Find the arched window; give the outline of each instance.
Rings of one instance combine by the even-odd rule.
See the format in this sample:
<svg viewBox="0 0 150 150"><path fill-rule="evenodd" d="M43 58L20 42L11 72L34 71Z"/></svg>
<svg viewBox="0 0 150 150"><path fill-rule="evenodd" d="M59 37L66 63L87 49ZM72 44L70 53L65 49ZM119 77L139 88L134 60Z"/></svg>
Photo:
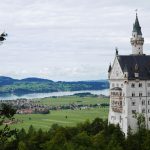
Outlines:
<svg viewBox="0 0 150 150"><path fill-rule="evenodd" d="M134 88L135 86L134 82L133 84L132 82L131 87Z"/></svg>
<svg viewBox="0 0 150 150"><path fill-rule="evenodd" d="M132 92L132 97L135 97L135 92Z"/></svg>
<svg viewBox="0 0 150 150"><path fill-rule="evenodd" d="M140 98L142 96L142 92L140 92L139 95Z"/></svg>
<svg viewBox="0 0 150 150"><path fill-rule="evenodd" d="M139 87L142 87L142 83L139 83Z"/></svg>

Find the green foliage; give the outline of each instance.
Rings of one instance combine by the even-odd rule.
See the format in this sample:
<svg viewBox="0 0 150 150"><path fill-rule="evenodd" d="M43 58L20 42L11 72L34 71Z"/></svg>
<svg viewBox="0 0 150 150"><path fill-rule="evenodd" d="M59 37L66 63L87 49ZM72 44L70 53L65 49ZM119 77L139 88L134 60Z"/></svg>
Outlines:
<svg viewBox="0 0 150 150"><path fill-rule="evenodd" d="M28 150L27 146L26 145L23 141L20 141L18 144L18 150Z"/></svg>
<svg viewBox="0 0 150 150"><path fill-rule="evenodd" d="M144 129L146 128L146 124L144 115L141 113L135 113L133 117L136 118L137 122L138 130L140 132Z"/></svg>
<svg viewBox="0 0 150 150"><path fill-rule="evenodd" d="M5 118L7 118L11 119L12 118L16 111L16 110L11 107L11 106L4 103L3 102L0 106L0 120L1 118L3 122ZM2 122L1 121L1 123L2 123Z"/></svg>
<svg viewBox="0 0 150 150"><path fill-rule="evenodd" d="M44 131L41 129L37 130L32 126L30 126L28 132L27 132L23 129L19 131L15 139L13 139L5 144L5 146L3 150L37 150L149 150L150 148L150 131L145 129L144 128L145 131L141 137L140 138L140 142L138 137L142 134L139 132L133 134L130 130L126 139L124 135L117 124L117 126L111 124L109 125L108 126L107 121L97 118L92 122L88 121L88 120L73 127L63 127L56 124L55 124L51 127L49 131ZM140 145L139 147L139 141Z"/></svg>
<svg viewBox="0 0 150 150"><path fill-rule="evenodd" d="M0 126L2 126L3 125L3 127L1 128L0 129L0 148L4 148L5 146L5 144L10 137L14 136L17 132L14 128L14 130L11 130L7 124L5 125L2 124L5 124L3 123L7 120L8 121L10 121L14 119L13 117L16 111L16 110L13 109L10 105L4 104L2 103L0 106Z"/></svg>
<svg viewBox="0 0 150 150"><path fill-rule="evenodd" d="M71 91L88 90L97 90L106 89L109 87L108 84L107 80L101 81L91 81L69 82L54 82L50 80L35 78L29 78L20 80L16 80L11 78L5 77L0 77L0 94L8 94L15 93L13 94L19 95L31 93L38 93L49 92L66 91Z"/></svg>

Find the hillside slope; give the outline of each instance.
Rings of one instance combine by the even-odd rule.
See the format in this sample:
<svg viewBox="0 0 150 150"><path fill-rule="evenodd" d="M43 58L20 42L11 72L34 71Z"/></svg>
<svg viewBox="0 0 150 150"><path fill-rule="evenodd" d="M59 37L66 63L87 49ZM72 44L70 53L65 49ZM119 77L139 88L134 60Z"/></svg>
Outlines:
<svg viewBox="0 0 150 150"><path fill-rule="evenodd" d="M70 91L89 90L96 90L107 89L109 86L108 81L106 80L88 81L84 81L70 82L61 81L55 82L51 80L38 78L28 78L22 79L20 80L2 76L0 76L0 94L14 94L18 95L32 93L42 93L49 92L66 91Z"/></svg>

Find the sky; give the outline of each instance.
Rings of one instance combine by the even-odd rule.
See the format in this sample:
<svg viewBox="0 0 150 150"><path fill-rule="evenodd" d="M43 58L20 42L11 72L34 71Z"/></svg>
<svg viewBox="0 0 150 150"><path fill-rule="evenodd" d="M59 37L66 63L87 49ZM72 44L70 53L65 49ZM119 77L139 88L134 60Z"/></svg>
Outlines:
<svg viewBox="0 0 150 150"><path fill-rule="evenodd" d="M133 24L135 20L135 9L138 9L138 15L144 38L145 38L144 49L145 54L150 54L150 1L148 0L142 1L132 0L12 0L0 0L0 32L4 31L8 33L8 37L4 43L0 45L0 76L7 76L19 79L29 77L37 77L49 79L56 81L60 80L65 81L94 80L107 79L107 73L110 62L112 63L115 55L115 47L118 47L119 54L126 55L131 54L130 36L131 38Z"/></svg>

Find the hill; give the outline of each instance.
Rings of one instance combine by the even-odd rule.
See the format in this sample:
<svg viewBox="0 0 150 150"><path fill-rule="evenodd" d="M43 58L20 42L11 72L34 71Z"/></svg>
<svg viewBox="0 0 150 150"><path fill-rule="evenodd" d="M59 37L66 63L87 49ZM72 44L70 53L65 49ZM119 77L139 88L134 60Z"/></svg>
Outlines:
<svg viewBox="0 0 150 150"><path fill-rule="evenodd" d="M27 78L19 80L8 77L0 76L0 94L12 94L19 95L33 93L41 93L50 92L67 91L71 91L90 90L99 90L106 89L110 86L109 85L107 80L86 81L74 81L70 82L60 81L55 82L51 80L39 78Z"/></svg>

